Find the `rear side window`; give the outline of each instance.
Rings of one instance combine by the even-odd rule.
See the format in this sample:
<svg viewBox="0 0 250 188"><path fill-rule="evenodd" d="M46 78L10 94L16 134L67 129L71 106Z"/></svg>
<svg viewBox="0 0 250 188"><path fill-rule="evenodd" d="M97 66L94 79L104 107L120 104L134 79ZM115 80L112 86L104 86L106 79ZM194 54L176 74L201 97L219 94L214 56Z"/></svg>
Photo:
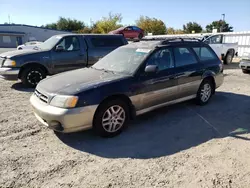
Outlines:
<svg viewBox="0 0 250 188"><path fill-rule="evenodd" d="M197 61L195 57L190 50L191 49L185 48L174 48L174 52L175 60L176 67L186 66L187 65L196 64L197 62Z"/></svg>
<svg viewBox="0 0 250 188"><path fill-rule="evenodd" d="M94 47L118 47L123 45L124 44L121 38L112 38L114 37L107 38L103 37L100 37L96 38L92 38L91 41Z"/></svg>
<svg viewBox="0 0 250 188"><path fill-rule="evenodd" d="M211 51L212 50L210 50L206 47L194 47L193 49L201 61L204 61L216 59L215 53L214 55Z"/></svg>

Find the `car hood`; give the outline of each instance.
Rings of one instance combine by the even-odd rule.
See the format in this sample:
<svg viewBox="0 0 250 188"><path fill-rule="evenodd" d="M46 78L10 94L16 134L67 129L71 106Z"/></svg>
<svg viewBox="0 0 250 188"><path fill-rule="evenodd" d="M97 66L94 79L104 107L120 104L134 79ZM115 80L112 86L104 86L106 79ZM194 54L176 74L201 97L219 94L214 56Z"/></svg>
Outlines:
<svg viewBox="0 0 250 188"><path fill-rule="evenodd" d="M11 57L26 55L38 53L43 52L40 50L27 49L23 50L17 50L6 52L0 54L0 57L9 58L13 58Z"/></svg>
<svg viewBox="0 0 250 188"><path fill-rule="evenodd" d="M116 74L111 72L107 72L90 68L82 68L84 69L80 69L58 74L48 78L42 81L38 84L36 89L41 92L43 92L47 93L51 95L56 94L68 95L72 95L76 94L85 90L96 88L97 88L105 84L130 77L131 76L120 74Z"/></svg>

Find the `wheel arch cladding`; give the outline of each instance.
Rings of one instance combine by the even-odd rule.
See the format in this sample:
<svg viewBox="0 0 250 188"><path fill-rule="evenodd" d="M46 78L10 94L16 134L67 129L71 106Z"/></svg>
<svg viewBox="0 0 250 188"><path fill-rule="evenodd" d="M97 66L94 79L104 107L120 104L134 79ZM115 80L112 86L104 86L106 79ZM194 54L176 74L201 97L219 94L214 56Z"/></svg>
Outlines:
<svg viewBox="0 0 250 188"><path fill-rule="evenodd" d="M232 53L232 54L234 57L235 49L231 48L229 50L228 48L226 55L230 53Z"/></svg>
<svg viewBox="0 0 250 188"><path fill-rule="evenodd" d="M214 76L210 75L206 75L208 76L204 77L202 82L206 81L204 80L208 80L212 83L213 89L213 95L215 92L216 85L215 81Z"/></svg>
<svg viewBox="0 0 250 188"><path fill-rule="evenodd" d="M28 63L22 66L19 73L18 78L21 78L22 73L24 69L32 67L40 68L44 71L46 75L48 74L48 70L44 65L34 62L30 63Z"/></svg>
<svg viewBox="0 0 250 188"><path fill-rule="evenodd" d="M94 117L94 119L96 115L101 106L107 102L107 101L114 100L118 99L123 101L124 102L128 105L129 113L130 118L134 118L135 116L135 109L131 101L128 96L127 96L124 94L115 94L110 96L109 96L103 99L98 106L95 113Z"/></svg>

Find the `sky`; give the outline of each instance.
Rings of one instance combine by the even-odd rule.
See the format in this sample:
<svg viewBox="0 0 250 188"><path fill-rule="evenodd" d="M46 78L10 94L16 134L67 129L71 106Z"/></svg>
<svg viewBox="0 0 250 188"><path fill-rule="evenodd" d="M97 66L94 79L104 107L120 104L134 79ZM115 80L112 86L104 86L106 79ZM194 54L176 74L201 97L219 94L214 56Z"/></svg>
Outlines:
<svg viewBox="0 0 250 188"><path fill-rule="evenodd" d="M173 27L176 29L182 29L182 25L190 21L194 21L200 24L205 28L205 26L215 20L222 19L222 14L225 14L225 20L234 27L234 31L250 31L250 0L171 0L21 0L0 0L0 23L9 22L9 18L10 16L10 21L16 24L23 24L39 26L58 21L59 16L76 19L83 21L89 25L91 20L95 21L109 14L109 12L122 14L122 24L129 25L133 25L138 18L142 15L161 19L165 23L167 27Z"/></svg>

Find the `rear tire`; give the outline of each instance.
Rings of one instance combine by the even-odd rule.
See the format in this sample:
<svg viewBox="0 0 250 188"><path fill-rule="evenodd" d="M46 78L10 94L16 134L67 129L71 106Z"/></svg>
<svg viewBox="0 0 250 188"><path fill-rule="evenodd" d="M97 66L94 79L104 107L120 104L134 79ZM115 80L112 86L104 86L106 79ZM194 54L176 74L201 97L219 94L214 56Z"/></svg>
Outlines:
<svg viewBox="0 0 250 188"><path fill-rule="evenodd" d="M138 36L138 40L139 38L141 40L143 37L144 36L140 33Z"/></svg>
<svg viewBox="0 0 250 188"><path fill-rule="evenodd" d="M124 129L129 118L129 109L125 102L121 100L117 99L109 101L103 103L98 109L94 117L93 126L95 132L99 135L103 137L113 137L121 133L123 129Z"/></svg>
<svg viewBox="0 0 250 188"><path fill-rule="evenodd" d="M23 70L21 74L21 80L22 82L25 86L34 88L40 81L46 77L46 73L45 72L42 68L38 67L31 66L33 67L28 67Z"/></svg>
<svg viewBox="0 0 250 188"><path fill-rule="evenodd" d="M225 65L226 64L228 64L232 63L233 57L233 53L232 52L228 52L224 60Z"/></svg>
<svg viewBox="0 0 250 188"><path fill-rule="evenodd" d="M245 74L249 74L250 72L250 70L241 69L243 70L241 71Z"/></svg>
<svg viewBox="0 0 250 188"><path fill-rule="evenodd" d="M208 103L214 92L214 88L215 89L213 84L211 80L207 79L205 79L201 84L197 93L196 100L197 104L200 105L206 105Z"/></svg>

